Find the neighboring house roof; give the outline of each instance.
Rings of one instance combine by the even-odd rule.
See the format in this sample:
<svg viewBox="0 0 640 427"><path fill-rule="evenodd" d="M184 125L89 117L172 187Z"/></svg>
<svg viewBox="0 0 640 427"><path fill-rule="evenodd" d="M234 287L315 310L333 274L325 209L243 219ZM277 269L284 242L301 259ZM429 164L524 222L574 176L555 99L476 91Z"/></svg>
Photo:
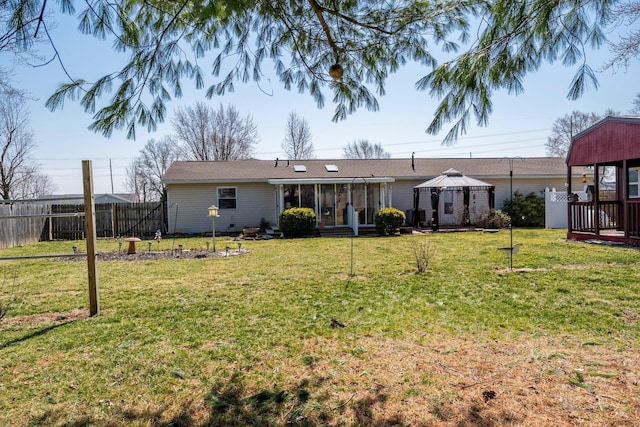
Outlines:
<svg viewBox="0 0 640 427"><path fill-rule="evenodd" d="M451 189L455 189L467 187L486 188L490 188L494 186L481 180L468 177L454 169L449 169L441 175L434 178L414 187L415 188L422 188L426 189L430 188Z"/></svg>
<svg viewBox="0 0 640 427"><path fill-rule="evenodd" d="M96 203L135 203L137 199L136 195L132 193L120 193L116 194L108 193L101 193L99 194L94 194L94 199ZM64 194L60 195L47 195L34 200L37 201L47 201L60 204L81 204L84 202L84 198L83 194Z"/></svg>
<svg viewBox="0 0 640 427"><path fill-rule="evenodd" d="M278 160L202 161L177 161L172 164L162 178L164 184L195 183L267 182L271 180L348 179L364 177L382 178L387 177L400 180L427 179L438 175L451 167L469 176L486 179L509 176L510 167L516 177L566 177L566 165L564 159L556 157L510 158L503 158L434 158L372 159ZM582 170L574 170L573 174L583 174ZM294 167L304 165L304 171L295 171L303 169Z"/></svg>
<svg viewBox="0 0 640 427"><path fill-rule="evenodd" d="M608 116L573 137L567 158L567 164L571 167L619 162L623 160L640 159L640 117L620 117Z"/></svg>

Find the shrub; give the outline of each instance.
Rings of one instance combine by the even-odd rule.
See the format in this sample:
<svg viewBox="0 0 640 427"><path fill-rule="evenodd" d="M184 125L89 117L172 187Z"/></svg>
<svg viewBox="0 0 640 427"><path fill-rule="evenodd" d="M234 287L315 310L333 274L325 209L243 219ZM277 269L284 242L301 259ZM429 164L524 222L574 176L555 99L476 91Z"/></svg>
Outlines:
<svg viewBox="0 0 640 427"><path fill-rule="evenodd" d="M309 208L289 208L282 212L279 217L279 227L285 237L302 237L312 234L316 227L316 215L313 209Z"/></svg>
<svg viewBox="0 0 640 427"><path fill-rule="evenodd" d="M496 228L500 229L508 227L510 223L511 218L500 210L492 209L482 215L477 222L477 226L483 228Z"/></svg>
<svg viewBox="0 0 640 427"><path fill-rule="evenodd" d="M421 274L426 272L429 266L429 264L435 252L435 245L434 247L426 237L422 240L416 239L411 239L411 248L415 258L416 263L417 273Z"/></svg>
<svg viewBox="0 0 640 427"><path fill-rule="evenodd" d="M395 230L402 226L405 222L406 218L404 212L395 208L384 208L376 213L374 219L376 230L380 235L389 235L393 234Z"/></svg>
<svg viewBox="0 0 640 427"><path fill-rule="evenodd" d="M517 190L514 194L513 200L504 201L504 210L511 218L513 227L544 227L545 205L544 198L540 197L533 192L525 196Z"/></svg>

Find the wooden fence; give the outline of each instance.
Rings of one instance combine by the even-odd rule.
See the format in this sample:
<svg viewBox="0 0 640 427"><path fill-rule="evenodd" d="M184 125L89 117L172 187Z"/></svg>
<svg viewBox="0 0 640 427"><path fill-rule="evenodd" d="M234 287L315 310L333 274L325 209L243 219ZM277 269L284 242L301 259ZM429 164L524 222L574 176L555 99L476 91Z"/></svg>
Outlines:
<svg viewBox="0 0 640 427"><path fill-rule="evenodd" d="M55 204L15 203L13 204L0 204L0 217L11 217L0 220L0 249L45 240L81 240L85 238L84 217L84 204ZM96 204L96 237L110 238L125 237L144 237L153 236L158 229L166 234L167 228L166 203L162 202L140 203ZM65 217L28 217L32 215L55 215L57 214L73 214Z"/></svg>
<svg viewBox="0 0 640 427"><path fill-rule="evenodd" d="M166 233L166 204L162 202L149 202L145 203L127 203L95 204L96 220L96 231L97 237L138 237L153 236L158 229ZM48 231L49 239L56 240L79 240L84 238L84 216L60 218L50 218L48 225ZM84 204L76 205L51 205L51 213L84 213Z"/></svg>
<svg viewBox="0 0 640 427"><path fill-rule="evenodd" d="M33 215L40 215L48 213L48 206L45 204L0 204L0 217L12 217L0 219L0 248L6 248L36 242L41 239L44 227L45 219L41 217L30 217Z"/></svg>

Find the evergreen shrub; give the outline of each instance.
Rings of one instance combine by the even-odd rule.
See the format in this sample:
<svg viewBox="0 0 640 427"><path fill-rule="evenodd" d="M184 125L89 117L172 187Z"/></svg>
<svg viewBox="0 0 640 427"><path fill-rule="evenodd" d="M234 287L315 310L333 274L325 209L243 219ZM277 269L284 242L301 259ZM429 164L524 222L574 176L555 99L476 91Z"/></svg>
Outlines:
<svg viewBox="0 0 640 427"><path fill-rule="evenodd" d="M375 214L374 221L377 232L381 235L391 235L400 227L405 223L406 218L405 214L401 210L394 208L383 208Z"/></svg>
<svg viewBox="0 0 640 427"><path fill-rule="evenodd" d="M310 235L313 233L316 227L316 215L313 209L309 208L289 208L282 212L279 217L279 228L285 237L302 237Z"/></svg>

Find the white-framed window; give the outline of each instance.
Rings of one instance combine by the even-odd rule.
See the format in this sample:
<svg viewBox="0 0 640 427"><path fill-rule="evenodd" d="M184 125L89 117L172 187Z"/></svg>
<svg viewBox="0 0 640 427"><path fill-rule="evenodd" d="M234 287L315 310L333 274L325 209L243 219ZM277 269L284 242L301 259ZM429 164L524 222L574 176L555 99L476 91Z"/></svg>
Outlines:
<svg viewBox="0 0 640 427"><path fill-rule="evenodd" d="M219 209L237 209L237 187L218 187L217 189L218 205Z"/></svg>
<svg viewBox="0 0 640 427"><path fill-rule="evenodd" d="M628 168L628 192L629 198L640 198L640 168L636 167L637 168Z"/></svg>

